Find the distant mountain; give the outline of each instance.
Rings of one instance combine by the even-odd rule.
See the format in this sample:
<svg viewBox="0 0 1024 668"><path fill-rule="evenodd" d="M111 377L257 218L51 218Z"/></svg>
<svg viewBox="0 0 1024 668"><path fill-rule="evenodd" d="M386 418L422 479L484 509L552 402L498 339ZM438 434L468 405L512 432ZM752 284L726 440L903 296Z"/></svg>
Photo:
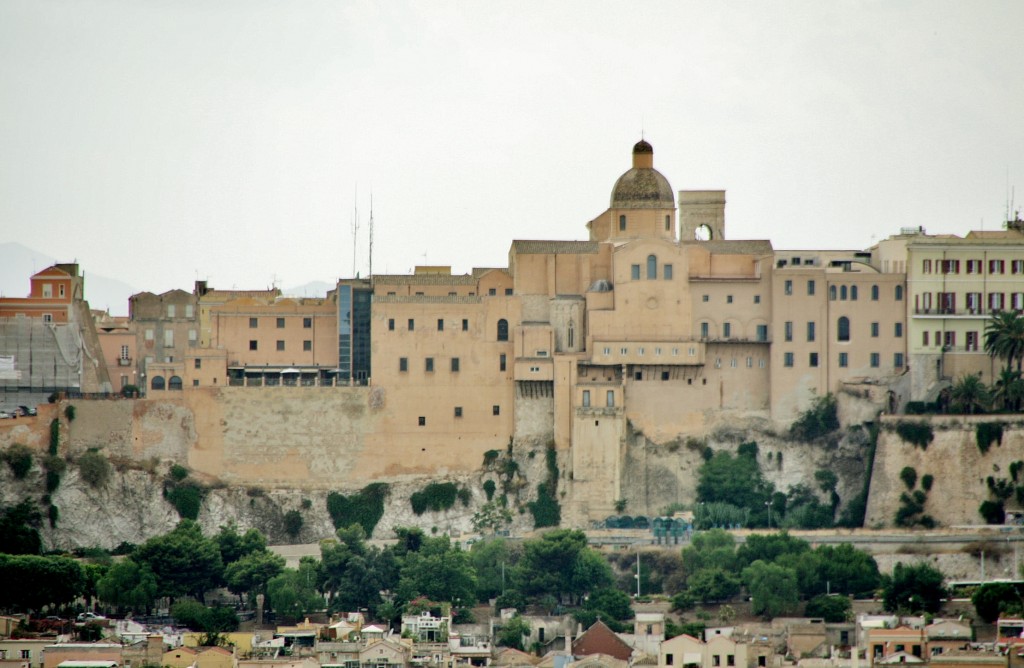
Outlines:
<svg viewBox="0 0 1024 668"><path fill-rule="evenodd" d="M26 297L30 290L30 277L37 272L57 263L56 259L15 242L0 243L0 295L8 297ZM119 280L106 277L90 271L85 267L80 267L80 271L85 271L85 297L91 308L109 310L112 315L126 316L128 312L128 298L139 290Z"/></svg>
<svg viewBox="0 0 1024 668"><path fill-rule="evenodd" d="M334 290L337 284L320 281L313 281L302 285L290 288L282 289L282 296L288 296L318 298L323 298L329 290Z"/></svg>

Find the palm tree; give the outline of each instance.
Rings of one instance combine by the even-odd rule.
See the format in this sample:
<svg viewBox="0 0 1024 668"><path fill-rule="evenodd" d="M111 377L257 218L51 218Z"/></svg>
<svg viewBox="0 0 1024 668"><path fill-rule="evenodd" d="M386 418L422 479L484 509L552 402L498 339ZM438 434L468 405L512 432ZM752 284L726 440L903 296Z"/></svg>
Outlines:
<svg viewBox="0 0 1024 668"><path fill-rule="evenodd" d="M970 414L977 412L983 412L988 403L988 389L977 374L968 374L961 377L951 388L951 398L954 405L958 410Z"/></svg>
<svg viewBox="0 0 1024 668"><path fill-rule="evenodd" d="M994 405L1001 405L1005 411L1015 411L1019 410L1024 394L1024 382L1021 372L1013 370L1007 367L1002 370L992 389L991 398Z"/></svg>
<svg viewBox="0 0 1024 668"><path fill-rule="evenodd" d="M1024 360L1024 316L1015 311L999 311L994 313L985 328L985 338L984 349L991 356L1006 359L1006 368L1011 368L1016 361L1016 370L1021 373Z"/></svg>

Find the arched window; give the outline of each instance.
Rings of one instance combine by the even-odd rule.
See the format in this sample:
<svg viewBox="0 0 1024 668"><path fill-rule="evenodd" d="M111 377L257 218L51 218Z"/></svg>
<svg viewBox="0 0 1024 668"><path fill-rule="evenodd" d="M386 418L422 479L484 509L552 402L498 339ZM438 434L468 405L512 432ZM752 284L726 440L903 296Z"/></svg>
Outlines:
<svg viewBox="0 0 1024 668"><path fill-rule="evenodd" d="M879 301L879 287L876 285L872 285L871 290L871 300L875 301Z"/></svg>
<svg viewBox="0 0 1024 668"><path fill-rule="evenodd" d="M620 215L619 218L619 230L621 231L625 231L626 229L626 216L624 215Z"/></svg>
<svg viewBox="0 0 1024 668"><path fill-rule="evenodd" d="M829 288L829 299L834 301L837 297L837 289L835 285L831 285Z"/></svg>
<svg viewBox="0 0 1024 668"><path fill-rule="evenodd" d="M171 390L182 390L182 378L176 375L169 378L168 389Z"/></svg>
<svg viewBox="0 0 1024 668"><path fill-rule="evenodd" d="M653 255L649 255L647 259L646 266L646 276L648 280L655 280L657 277L657 258Z"/></svg>
<svg viewBox="0 0 1024 668"><path fill-rule="evenodd" d="M898 302L903 299L903 285L895 285L895 298Z"/></svg>
<svg viewBox="0 0 1024 668"><path fill-rule="evenodd" d="M508 323L506 319L500 319L497 324L497 341L508 341L509 333L508 327Z"/></svg>
<svg viewBox="0 0 1024 668"><path fill-rule="evenodd" d="M567 325L566 343L567 349L571 351L574 347L575 332L574 329L574 324L571 320Z"/></svg>
<svg viewBox="0 0 1024 668"><path fill-rule="evenodd" d="M666 215L665 218L665 231L670 231L671 229L671 219L670 215Z"/></svg>
<svg viewBox="0 0 1024 668"><path fill-rule="evenodd" d="M842 285L841 287L840 285L840 300L847 300L848 296L848 289L846 285Z"/></svg>
<svg viewBox="0 0 1024 668"><path fill-rule="evenodd" d="M151 381L151 389L156 390L162 390L166 389L164 376L158 376L153 377Z"/></svg>
<svg viewBox="0 0 1024 668"><path fill-rule="evenodd" d="M838 319L837 326L837 341L850 341L850 325L848 317L843 316Z"/></svg>
<svg viewBox="0 0 1024 668"><path fill-rule="evenodd" d="M858 286L854 285L850 287L850 296L851 300L857 300L858 298Z"/></svg>

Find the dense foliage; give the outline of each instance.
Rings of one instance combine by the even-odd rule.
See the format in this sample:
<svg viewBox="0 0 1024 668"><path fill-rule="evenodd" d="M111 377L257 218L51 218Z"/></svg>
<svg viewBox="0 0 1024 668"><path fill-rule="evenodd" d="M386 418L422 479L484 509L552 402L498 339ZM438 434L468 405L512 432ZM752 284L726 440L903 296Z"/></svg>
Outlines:
<svg viewBox="0 0 1024 668"><path fill-rule="evenodd" d="M384 510L384 501L389 493L389 486L385 483L371 483L357 493L350 496L346 496L336 492L329 493L327 497L327 510L336 529L358 524L363 528L367 535L372 535L373 531L383 514Z"/></svg>

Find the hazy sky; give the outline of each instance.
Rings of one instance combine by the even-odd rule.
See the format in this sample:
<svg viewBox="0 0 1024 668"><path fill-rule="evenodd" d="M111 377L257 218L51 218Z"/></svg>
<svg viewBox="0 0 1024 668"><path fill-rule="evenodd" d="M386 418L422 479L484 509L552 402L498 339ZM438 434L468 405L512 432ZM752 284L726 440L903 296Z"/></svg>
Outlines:
<svg viewBox="0 0 1024 668"><path fill-rule="evenodd" d="M375 200L374 271L409 272L415 264L448 264L461 273L475 266L505 266L512 239L584 239L586 222L606 209L613 181L630 166L630 151L643 129L673 189L727 189L727 237L771 239L776 248L862 248L908 225L955 233L1002 224L1010 186L1024 204L1024 57L1020 52L1024 2L820 2L632 2L468 1L462 2L205 0L0 0L0 241L14 241L147 290L190 289L196 277L222 288L285 286L352 275L354 206L359 206L358 271L366 273L370 192Z"/></svg>

